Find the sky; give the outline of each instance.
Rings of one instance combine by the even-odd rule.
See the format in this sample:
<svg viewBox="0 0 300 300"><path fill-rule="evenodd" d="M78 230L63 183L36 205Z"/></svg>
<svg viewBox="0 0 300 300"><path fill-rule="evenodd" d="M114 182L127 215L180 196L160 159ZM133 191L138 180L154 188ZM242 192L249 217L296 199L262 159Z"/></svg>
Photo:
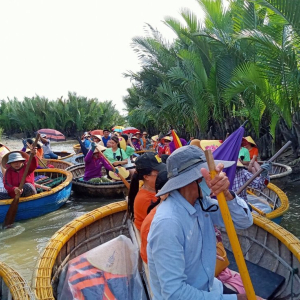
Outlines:
<svg viewBox="0 0 300 300"><path fill-rule="evenodd" d="M171 16L181 20L179 13L182 8L188 8L200 15L203 15L199 5L196 0L114 0L107 1L95 0L0 0L0 99L4 99L16 97L21 101L25 97L42 96L54 100L62 96L66 98L69 91L90 98L97 98L102 101L111 99L121 113L125 106L121 98L127 94L125 90L131 86L130 80L122 76L127 70L138 71L140 66L136 53L132 49L132 38L136 36L145 36L145 24L148 23L159 30L165 38L171 40L176 36L162 21L167 16Z"/></svg>

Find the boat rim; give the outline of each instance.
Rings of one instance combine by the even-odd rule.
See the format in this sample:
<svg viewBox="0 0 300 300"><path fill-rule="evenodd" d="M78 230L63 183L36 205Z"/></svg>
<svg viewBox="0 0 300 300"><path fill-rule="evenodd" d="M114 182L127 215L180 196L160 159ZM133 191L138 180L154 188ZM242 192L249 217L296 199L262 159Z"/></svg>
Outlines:
<svg viewBox="0 0 300 300"><path fill-rule="evenodd" d="M28 197L20 197L19 203L31 201L51 195L61 190L67 186L71 183L72 183L72 179L73 177L71 172L61 169L52 168L50 169L37 169L33 172L54 173L60 173L64 175L66 175L66 179L60 184L49 191L45 191ZM10 199L4 200L0 200L0 206L3 205L10 205L14 199L12 198Z"/></svg>

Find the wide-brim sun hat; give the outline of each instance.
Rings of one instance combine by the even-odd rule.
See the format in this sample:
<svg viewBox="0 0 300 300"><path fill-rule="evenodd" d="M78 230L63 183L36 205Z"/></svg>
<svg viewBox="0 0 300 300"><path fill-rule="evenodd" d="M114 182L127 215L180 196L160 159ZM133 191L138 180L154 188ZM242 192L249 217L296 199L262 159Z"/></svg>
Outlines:
<svg viewBox="0 0 300 300"><path fill-rule="evenodd" d="M168 136L166 136L162 139L165 140L170 141L171 143L171 138Z"/></svg>
<svg viewBox="0 0 300 300"><path fill-rule="evenodd" d="M196 146L192 145L188 145L177 149L168 157L167 162L168 181L163 187L155 196L160 196L188 185L193 182L203 177L201 172L201 168L209 169L206 160L205 154L201 149ZM215 160L215 165L222 163L225 169L237 163L234 161L225 161Z"/></svg>
<svg viewBox="0 0 300 300"><path fill-rule="evenodd" d="M119 172L119 173L123 178L127 178L129 176L130 172L123 167L119 167L117 168ZM112 172L114 171L109 171L109 176L113 179L119 181L121 181L122 180L117 173Z"/></svg>
<svg viewBox="0 0 300 300"><path fill-rule="evenodd" d="M2 165L5 169L7 168L7 164L18 161L24 161L29 159L29 155L25 152L19 151L12 151L8 153L2 158Z"/></svg>
<svg viewBox="0 0 300 300"><path fill-rule="evenodd" d="M254 140L253 140L251 136L248 136L244 138L251 144L255 145L256 147L256 144Z"/></svg>
<svg viewBox="0 0 300 300"><path fill-rule="evenodd" d="M98 152L98 150L99 148L101 152L107 149L107 147L106 147L101 144L100 145L100 141L97 145L95 151L94 149L94 153Z"/></svg>

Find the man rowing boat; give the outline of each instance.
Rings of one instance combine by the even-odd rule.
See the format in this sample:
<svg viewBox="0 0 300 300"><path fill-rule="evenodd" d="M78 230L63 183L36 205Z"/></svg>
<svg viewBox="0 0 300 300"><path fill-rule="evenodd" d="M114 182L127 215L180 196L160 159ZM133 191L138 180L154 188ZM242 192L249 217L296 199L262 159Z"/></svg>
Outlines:
<svg viewBox="0 0 300 300"><path fill-rule="evenodd" d="M212 180L207 169L207 164L203 151L195 146L186 146L175 150L169 157L167 161L168 181L156 196L160 196L169 193L169 197L159 206L152 223L148 237L147 255L150 274L150 285L155 299L240 299L247 299L246 295L232 295L237 293L225 288L219 280L214 277L216 261L216 240L214 224L224 227L223 220L219 209L217 200L210 198L211 192L216 195L223 192L228 203L233 222L237 228L247 228L252 225L253 220L247 204L232 192L228 190L229 184L228 178L222 171L223 167L228 167L235 163L226 161L218 164L216 168L218 175Z"/></svg>

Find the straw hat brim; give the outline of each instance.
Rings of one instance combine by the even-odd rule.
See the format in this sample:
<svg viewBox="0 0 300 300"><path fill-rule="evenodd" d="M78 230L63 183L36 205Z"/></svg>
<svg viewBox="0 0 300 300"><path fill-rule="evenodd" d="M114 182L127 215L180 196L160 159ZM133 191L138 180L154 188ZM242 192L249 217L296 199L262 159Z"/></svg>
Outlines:
<svg viewBox="0 0 300 300"><path fill-rule="evenodd" d="M101 135L91 135L91 137L95 137L99 139L101 142L102 140L102 139Z"/></svg>
<svg viewBox="0 0 300 300"><path fill-rule="evenodd" d="M134 273L137 269L138 254L137 249L132 243L130 239L123 235L119 235L119 236L91 250L86 253L86 258L90 264L97 268L101 270L112 274L125 275L129 275Z"/></svg>
<svg viewBox="0 0 300 300"><path fill-rule="evenodd" d="M7 164L8 158L11 153L20 153L25 160L28 160L29 159L29 155L25 152L19 151L12 151L8 153L3 156L2 160L2 164L3 168L7 169L8 165Z"/></svg>
<svg viewBox="0 0 300 300"><path fill-rule="evenodd" d="M254 140L253 140L251 136L248 136L244 138L251 144L254 144L256 147L256 144Z"/></svg>
<svg viewBox="0 0 300 300"><path fill-rule="evenodd" d="M118 167L118 170L120 174L123 178L127 178L129 175L129 171L127 170L123 167ZM113 179L118 180L116 181L121 181L121 179L118 174L114 173L113 171L109 171L109 176Z"/></svg>

